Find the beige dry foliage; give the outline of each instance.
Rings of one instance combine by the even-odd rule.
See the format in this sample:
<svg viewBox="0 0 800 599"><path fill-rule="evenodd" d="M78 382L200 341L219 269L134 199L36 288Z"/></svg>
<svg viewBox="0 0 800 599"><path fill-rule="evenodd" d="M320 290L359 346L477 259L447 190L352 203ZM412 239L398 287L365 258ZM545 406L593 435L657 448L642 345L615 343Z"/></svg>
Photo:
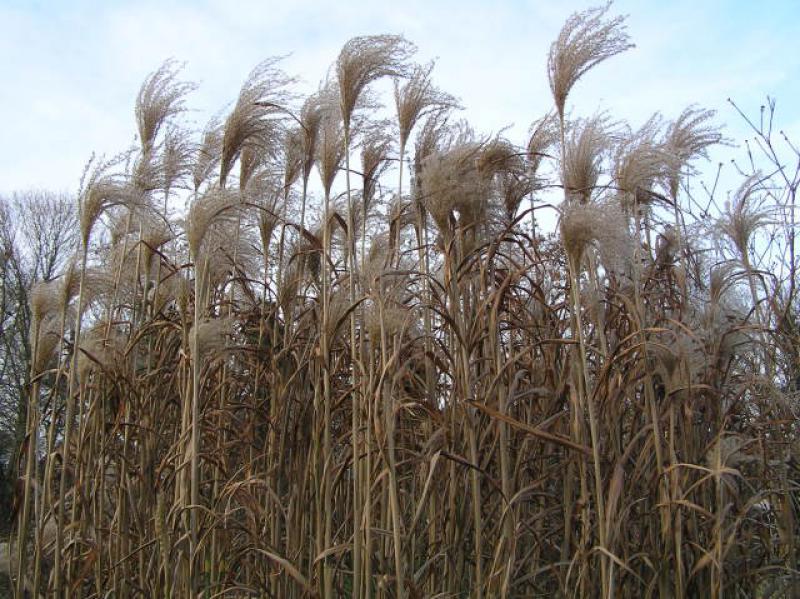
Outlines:
<svg viewBox="0 0 800 599"><path fill-rule="evenodd" d="M154 313L158 314L167 309L172 307L177 310L180 317L185 317L189 315L188 309L192 296L193 291L191 282L182 271L177 271L164 275L157 285L157 292L152 299Z"/></svg>
<svg viewBox="0 0 800 599"><path fill-rule="evenodd" d="M451 235L455 217L458 212L458 224L465 227L479 223L486 215L489 198L489 182L477 168L483 147L481 143L473 141L459 141L445 151L434 152L425 159L421 173L422 185L422 200L442 236L447 238Z"/></svg>
<svg viewBox="0 0 800 599"><path fill-rule="evenodd" d="M138 284L135 277L136 273L135 268L117 269L108 270L109 263L101 266L88 267L84 275L83 300L83 313L89 312L97 305L109 309L114 302L125 303L130 302L138 290Z"/></svg>
<svg viewBox="0 0 800 599"><path fill-rule="evenodd" d="M561 239L568 256L575 266L579 268L587 248L593 245L597 247L606 268L617 269L629 262L632 254L632 240L628 226L628 219L622 211L618 202L611 200L599 201L595 200L583 203L569 201L561 206L560 228Z"/></svg>
<svg viewBox="0 0 800 599"><path fill-rule="evenodd" d="M329 299L330 303L329 305L328 318L325 324L327 334L329 339L333 340L342 338L346 332L346 326L343 325L351 305L347 289L343 286L337 286L332 292Z"/></svg>
<svg viewBox="0 0 800 599"><path fill-rule="evenodd" d="M668 188L671 199L677 197L682 169L688 168L691 161L699 157L707 157L707 149L711 146L726 142L717 126L708 123L715 115L715 111L703 109L694 106L690 106L684 110L676 120L669 124L664 141L665 148L675 159L671 164L671 169L668 175Z"/></svg>
<svg viewBox="0 0 800 599"><path fill-rule="evenodd" d="M656 242L655 264L659 266L665 266L674 262L678 249L678 233L675 227L668 223L658 235Z"/></svg>
<svg viewBox="0 0 800 599"><path fill-rule="evenodd" d="M284 317L287 322L291 322L294 309L303 280L308 275L302 267L303 259L289 249L290 256L289 261L284 271L281 285L277 292L276 304L283 310Z"/></svg>
<svg viewBox="0 0 800 599"><path fill-rule="evenodd" d="M709 304L713 307L722 305L729 293L732 285L734 285L737 277L736 266L733 262L724 262L715 265L710 269L708 279L708 292Z"/></svg>
<svg viewBox="0 0 800 599"><path fill-rule="evenodd" d="M653 189L667 179L670 173L674 172L676 159L660 141L662 122L660 115L654 114L639 130L628 132L617 145L614 155L614 177L617 187L621 193L620 197L625 207L632 210L634 203L641 205L649 204L653 198Z"/></svg>
<svg viewBox="0 0 800 599"><path fill-rule="evenodd" d="M46 316L41 322L39 326L39 334L36 346L36 354L33 360L32 367L32 373L34 377L53 365L56 355L56 351L59 347L61 342L61 334L60 315L51 314Z"/></svg>
<svg viewBox="0 0 800 599"><path fill-rule="evenodd" d="M162 182L165 196L169 196L170 192L177 186L184 184L182 180L191 173L195 150L188 131L172 125L166 129L160 154L161 162L160 167L163 178Z"/></svg>
<svg viewBox="0 0 800 599"><path fill-rule="evenodd" d="M165 67L147 80L136 112L144 146L89 169L80 195L82 247L62 278L32 288L29 348L36 348L30 397L41 409L28 411L28 451L19 453L23 508L16 519L28 558L17 565L32 596L152 596L389 597L746 597L798 570L796 490L800 480L790 449L796 447L797 364L796 267L783 250L792 226L768 219L782 195L757 178L748 180L727 208L713 238L688 208L677 181L719 136L707 112L690 107L664 132L655 117L635 132L602 116L564 120L567 96L582 73L629 46L622 19L607 18L607 6L573 15L551 49L549 72L557 108L532 126L528 139L475 134L466 122L447 122L455 101L432 86L430 65L407 68L408 42L393 36L357 38L344 46L329 84L310 97L290 122L284 77L272 60L250 75L223 127L213 118L193 147L174 115L183 107L174 72ZM531 230L522 199L549 200L539 189L558 171L565 191L557 231ZM395 84L396 124L367 111L377 77L410 74ZM640 220L624 208L671 194ZM777 240L767 260L756 254L765 224ZM408 187L395 150L414 144ZM185 220L169 219L178 196L187 196ZM58 511L58 533L53 549L43 533ZM340 171L357 157L345 194ZM774 254L779 264L768 275L762 271ZM656 252L633 251L646 238ZM307 187L315 165L322 183Z"/></svg>
<svg viewBox="0 0 800 599"><path fill-rule="evenodd" d="M749 255L749 246L754 234L762 227L772 222L769 211L761 206L763 191L763 178L760 172L756 172L745 180L736 191L730 201L726 203L724 212L717 224L720 231L729 238L731 242L736 249L739 257L745 257Z"/></svg>
<svg viewBox="0 0 800 599"><path fill-rule="evenodd" d="M142 247L144 263L149 264L155 253L159 250L166 244L173 239L173 234L168 222L162 216L155 212L144 212L139 223L138 234L140 243Z"/></svg>
<svg viewBox="0 0 800 599"><path fill-rule="evenodd" d="M527 155L531 176L535 176L539 169L545 158L552 157L547 152L558 142L558 124L557 120L553 114L548 114L532 124L529 130L529 137L526 146Z"/></svg>
<svg viewBox="0 0 800 599"><path fill-rule="evenodd" d="M574 85L585 73L598 64L635 46L630 42L624 25L625 17L619 16L606 20L606 15L611 5L610 1L606 6L591 8L581 12L576 12L569 17L556 40L551 45L548 58L548 72L550 87L559 116L563 119L567 96Z"/></svg>
<svg viewBox="0 0 800 599"><path fill-rule="evenodd" d="M247 146L241 150L239 158L239 167L240 165L238 185L240 189L244 190L248 187L252 176L265 166L265 160L270 159L266 153L253 146Z"/></svg>
<svg viewBox="0 0 800 599"><path fill-rule="evenodd" d="M482 144L480 153L476 160L476 168L481 177L490 182L496 174L501 173L522 171L524 167L522 160L522 154L510 141L499 136L497 136Z"/></svg>
<svg viewBox="0 0 800 599"><path fill-rule="evenodd" d="M152 152L147 153L139 152L134 154L127 178L129 186L144 197L158 190L163 188L163 174L160 163Z"/></svg>
<svg viewBox="0 0 800 599"><path fill-rule="evenodd" d="M503 206L506 219L512 221L522 200L534 190L534 180L531 175L531 169L525 161L525 154L508 140L497 136L484 144L476 163L476 167L480 175L492 188L492 193L498 197Z"/></svg>
<svg viewBox="0 0 800 599"><path fill-rule="evenodd" d="M192 356L199 356L200 360L206 360L224 348L233 334L235 320L230 317L217 317L215 318L204 318L197 325L190 330L191 348Z"/></svg>
<svg viewBox="0 0 800 599"><path fill-rule="evenodd" d="M419 120L429 115L445 112L459 107L458 101L452 96L437 89L432 83L431 72L435 64L431 62L425 65L416 65L407 79L403 82L395 80L394 94L399 132L399 144L401 148L405 148L412 130Z"/></svg>
<svg viewBox="0 0 800 599"><path fill-rule="evenodd" d="M284 189L281 177L277 174L268 169L263 169L250 179L247 188L243 193L243 201L252 205L254 209L246 211L244 215L248 221L255 223L259 231L262 252L267 256L269 244L275 229L280 221L284 208Z"/></svg>
<svg viewBox="0 0 800 599"><path fill-rule="evenodd" d="M414 53L415 47L401 36L395 35L370 35L352 38L342 48L336 62L336 79L338 86L340 110L345 131L349 133L353 114L364 90L371 83L385 76L400 77L407 75L406 60Z"/></svg>
<svg viewBox="0 0 800 599"><path fill-rule="evenodd" d="M317 158L317 145L321 126L327 110L326 96L324 89L309 96L304 102L300 114L300 125L302 129L302 167L303 179L307 182Z"/></svg>
<svg viewBox="0 0 800 599"><path fill-rule="evenodd" d="M303 173L304 163L304 139L305 135L302 127L298 126L287 130L284 138L283 149L284 174L283 181L284 188L288 190L300 178Z"/></svg>
<svg viewBox="0 0 800 599"><path fill-rule="evenodd" d="M113 375L121 375L125 369L125 359L127 343L127 337L119 326L104 320L100 320L83 332L78 357L77 369L79 380L83 382L88 382L89 375L99 370L104 373L109 373Z"/></svg>
<svg viewBox="0 0 800 599"><path fill-rule="evenodd" d="M565 191L565 196L571 201L589 202L595 190L601 171L603 157L608 148L609 139L607 131L608 127L607 118L603 115L597 115L589 119L579 121L573 124L565 143L565 162L563 166L562 181Z"/></svg>
<svg viewBox="0 0 800 599"><path fill-rule="evenodd" d="M138 250L142 251L145 265L149 263L154 253L172 239L173 235L168 222L156 211L146 206L141 207L135 207L131 210L125 209L111 215L110 219L111 246L121 248L127 237L127 245L126 250L129 255L136 255Z"/></svg>
<svg viewBox="0 0 800 599"><path fill-rule="evenodd" d="M199 279L200 305L205 305L208 300L207 293L218 287L225 287L233 279L248 279L257 276L261 264L260 255L256 250L258 246L253 230L242 226L238 219L217 220L208 230L197 257L196 275Z"/></svg>
<svg viewBox="0 0 800 599"><path fill-rule="evenodd" d="M281 58L271 58L262 62L251 71L241 89L236 104L224 122L220 160L220 186L224 187L234 163L247 148L252 148L255 153L268 155L278 150L282 132L281 117L290 98L285 88L294 80L289 77L277 66Z"/></svg>
<svg viewBox="0 0 800 599"><path fill-rule="evenodd" d="M88 244L92 230L99 218L109 209L119 206L130 208L146 205L146 200L140 190L127 184L117 176L109 173L112 163L110 162L99 161L89 166L88 179L79 195L79 218L81 238L84 249Z"/></svg>
<svg viewBox="0 0 800 599"><path fill-rule="evenodd" d="M697 335L704 344L704 352L703 356L707 364L714 368L718 364L727 365L735 356L745 354L751 346L751 341L746 332L747 315L744 310L728 297L718 304L708 303L700 313L698 324L695 328Z"/></svg>
<svg viewBox="0 0 800 599"><path fill-rule="evenodd" d="M240 207L239 196L235 191L217 188L211 188L198 198L190 205L186 221L186 235L189 248L193 257L198 256L204 241L212 225L218 222L234 219L236 215L236 209Z"/></svg>
<svg viewBox="0 0 800 599"><path fill-rule="evenodd" d="M194 163L191 168L193 187L196 194L202 185L211 178L220 161L222 152L223 129L218 118L214 116L207 124L201 135L201 140L196 152Z"/></svg>
<svg viewBox="0 0 800 599"><path fill-rule="evenodd" d="M367 292L374 293L378 293L381 286L381 276L390 266L390 261L392 256L391 249L391 242L389 234L384 232L378 235L373 236L370 242L370 246L361 269L362 285Z"/></svg>
<svg viewBox="0 0 800 599"><path fill-rule="evenodd" d="M331 88L327 87L326 102L319 128L316 148L317 152L316 164L319 170L324 192L329 196L335 179L341 168L345 157L344 130L338 107L332 103Z"/></svg>
<svg viewBox="0 0 800 599"><path fill-rule="evenodd" d="M340 197L330 203L330 216L329 221L331 239L334 244L341 242L341 249L348 255L346 240L351 217L354 229L353 234L354 239L360 237L362 227L365 223L363 210L354 210L351 212L346 197ZM360 198L360 193L352 193L351 198L355 206ZM338 239L339 233L343 239ZM367 213L367 217L372 216Z"/></svg>
<svg viewBox="0 0 800 599"><path fill-rule="evenodd" d="M67 307L77 295L79 291L80 279L80 273L77 256L73 256L68 262L59 280L60 282L58 294L59 298L59 311Z"/></svg>
<svg viewBox="0 0 800 599"><path fill-rule="evenodd" d="M141 146L144 154L150 154L155 146L155 141L161 128L171 119L185 110L184 101L187 94L194 90L196 86L191 83L178 81L178 77L183 65L173 60L166 60L158 70L148 75L141 87L135 103L135 113Z"/></svg>
<svg viewBox="0 0 800 599"><path fill-rule="evenodd" d="M290 259L291 263L296 264L296 268L301 272L315 279L319 277L321 268L322 252L322 224L319 224L308 233L298 240L290 252Z"/></svg>
<svg viewBox="0 0 800 599"><path fill-rule="evenodd" d="M415 216L412 202L403 199L395 195L389 203L388 209L389 239L387 240L390 245L395 243L398 238L398 234L404 229L415 225Z"/></svg>
<svg viewBox="0 0 800 599"><path fill-rule="evenodd" d="M361 142L362 197L364 202L365 210L368 210L371 203L374 198L379 179L390 165L389 159L393 149L393 142L392 137L386 130L385 123L378 123L365 133Z"/></svg>
<svg viewBox="0 0 800 599"><path fill-rule="evenodd" d="M377 346L382 343L382 333L386 335L387 340L391 343L393 337L407 330L410 323L411 314L408 307L392 299L383 302L383 308L374 302L365 307L365 324L366 332L373 346Z"/></svg>
<svg viewBox="0 0 800 599"><path fill-rule="evenodd" d="M535 180L530 177L528 173L523 170L508 170L498 175L498 185L500 194L505 210L505 214L508 221L513 221L521 204L524 199L532 194L536 188Z"/></svg>
<svg viewBox="0 0 800 599"><path fill-rule="evenodd" d="M415 167L418 171L422 169L426 159L434 153L446 147L451 142L452 132L447 120L447 111L441 112L434 112L427 117L416 139L415 145L414 160Z"/></svg>
<svg viewBox="0 0 800 599"><path fill-rule="evenodd" d="M59 312L61 305L59 296L60 280L55 280L38 282L32 285L29 296L29 302L31 314L31 326L34 327L37 323L41 323L44 319Z"/></svg>

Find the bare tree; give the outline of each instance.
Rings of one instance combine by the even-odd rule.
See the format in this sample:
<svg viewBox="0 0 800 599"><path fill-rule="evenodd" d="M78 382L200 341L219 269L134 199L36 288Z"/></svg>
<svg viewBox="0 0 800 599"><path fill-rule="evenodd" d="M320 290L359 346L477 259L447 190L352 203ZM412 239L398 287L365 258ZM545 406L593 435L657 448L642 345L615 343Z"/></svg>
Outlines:
<svg viewBox="0 0 800 599"><path fill-rule="evenodd" d="M14 469L14 458L26 432L28 386L30 377L31 346L28 333L31 321L29 291L33 282L50 280L58 276L70 257L75 246L76 224L73 201L67 194L38 190L29 190L0 197L0 501L4 507L2 514L10 514L12 510L7 506ZM9 523L4 516L0 525L4 530Z"/></svg>

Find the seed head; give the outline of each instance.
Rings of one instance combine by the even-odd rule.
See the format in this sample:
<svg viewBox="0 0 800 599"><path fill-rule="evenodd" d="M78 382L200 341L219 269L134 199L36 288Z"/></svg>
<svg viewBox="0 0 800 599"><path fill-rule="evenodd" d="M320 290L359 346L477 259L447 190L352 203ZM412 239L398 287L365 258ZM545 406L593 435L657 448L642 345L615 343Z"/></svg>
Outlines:
<svg viewBox="0 0 800 599"><path fill-rule="evenodd" d="M556 40L552 43L548 58L548 71L550 86L559 116L563 119L566 100L572 87L586 72L601 62L633 47L625 29L625 17L619 16L606 21L605 16L611 4L609 3L602 7L597 7L573 14L569 17Z"/></svg>

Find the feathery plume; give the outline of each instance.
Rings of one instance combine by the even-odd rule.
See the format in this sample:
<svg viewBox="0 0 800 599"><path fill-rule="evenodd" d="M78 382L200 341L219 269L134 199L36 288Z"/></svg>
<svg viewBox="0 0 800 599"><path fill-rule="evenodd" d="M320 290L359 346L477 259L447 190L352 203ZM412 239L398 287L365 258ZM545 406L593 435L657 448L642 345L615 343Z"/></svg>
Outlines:
<svg viewBox="0 0 800 599"><path fill-rule="evenodd" d="M139 240L143 247L143 256L145 264L149 264L151 259L157 250L158 250L172 239L172 232L164 218L154 212L145 212L140 218L138 230L139 236Z"/></svg>
<svg viewBox="0 0 800 599"><path fill-rule="evenodd" d="M249 183L245 195L246 201L251 203L258 207L256 211L256 224L259 230L262 252L267 255L272 234L279 221L283 206L284 196L280 176L267 170L262 170Z"/></svg>
<svg viewBox="0 0 800 599"><path fill-rule="evenodd" d="M79 291L80 279L79 264L79 260L77 256L73 256L68 262L59 280L58 294L59 310L63 310L77 295Z"/></svg>
<svg viewBox="0 0 800 599"><path fill-rule="evenodd" d="M251 279L258 270L261 263L257 250L258 244L252 228L242 226L238 220L230 218L223 220L218 220L210 227L197 258L199 266L198 273L201 283L201 303L206 300L205 293L215 286L227 284L231 280Z"/></svg>
<svg viewBox="0 0 800 599"><path fill-rule="evenodd" d="M758 201L757 195L761 188L763 179L760 173L754 173L745 180L734 194L732 201L726 203L724 213L718 221L718 227L732 242L741 259L748 255L750 241L754 233L761 227L771 222L768 211L755 205Z"/></svg>
<svg viewBox="0 0 800 599"><path fill-rule="evenodd" d="M79 380L86 382L89 375L98 368L103 371L110 370L120 373L124 366L127 341L123 332L116 325L109 326L107 320L101 320L92 326L81 336L81 340L77 363L77 372Z"/></svg>
<svg viewBox="0 0 800 599"><path fill-rule="evenodd" d="M497 137L487 142L481 144L481 148L479 154L476 159L476 168L480 176L489 182L497 173L513 171L518 172L523 168L521 155L513 145L507 140L500 137Z"/></svg>
<svg viewBox="0 0 800 599"><path fill-rule="evenodd" d="M722 305L726 298L731 286L735 280L735 264L732 262L723 262L712 267L709 274L708 293L710 306L715 308Z"/></svg>
<svg viewBox="0 0 800 599"><path fill-rule="evenodd" d="M371 241L362 269L363 284L365 289L370 292L375 292L379 287L378 282L381 276L389 266L392 255L390 248L390 239L388 234L384 232L374 237Z"/></svg>
<svg viewBox="0 0 800 599"><path fill-rule="evenodd" d="M270 155L276 152L281 133L279 119L289 98L285 88L294 81L276 66L280 58L270 58L261 63L250 73L241 89L236 104L224 123L220 161L220 186L224 187L228 176L236 160L247 147L253 148L257 153Z"/></svg>
<svg viewBox="0 0 800 599"><path fill-rule="evenodd" d="M239 177L239 187L242 191L247 188L251 177L265 164L266 156L253 146L248 146L242 149L239 159L240 170Z"/></svg>
<svg viewBox="0 0 800 599"><path fill-rule="evenodd" d="M36 345L36 354L34 357L32 367L32 373L34 377L45 371L52 363L61 340L60 333L60 317L53 314L45 316L39 328L39 333Z"/></svg>
<svg viewBox="0 0 800 599"><path fill-rule="evenodd" d="M232 218L234 213L234 209L238 204L238 198L235 193L224 189L214 188L209 190L202 196L193 202L190 206L186 223L186 235L191 255L196 258L199 254L201 247L211 227L215 222Z"/></svg>
<svg viewBox="0 0 800 599"><path fill-rule="evenodd" d="M591 201L583 203L571 202L562 203L560 225L561 239L568 256L574 265L579 266L588 247L593 244L597 246L606 268L615 269L624 264L631 256L632 242L626 219L618 203L609 201L603 202Z"/></svg>
<svg viewBox="0 0 800 599"><path fill-rule="evenodd" d="M193 326L190 332L192 355L202 360L211 354L217 352L225 347L228 339L232 336L233 332L234 318L223 317L221 318L206 318L200 321L196 327Z"/></svg>
<svg viewBox="0 0 800 599"><path fill-rule="evenodd" d="M506 170L498 175L498 187L505 211L505 215L508 221L512 221L516 215L520 205L524 199L535 190L535 181L528 174L523 171L515 170Z"/></svg>
<svg viewBox="0 0 800 599"><path fill-rule="evenodd" d="M415 170L419 175L426 159L441 148L448 145L452 132L448 126L446 113L440 112L436 112L429 115L426 119L424 124L417 137L415 146L414 159Z"/></svg>
<svg viewBox="0 0 800 599"><path fill-rule="evenodd" d="M194 164L192 168L192 179L195 192L198 192L202 184L209 179L219 163L221 157L223 132L221 125L216 115L206 125L202 133L201 142L197 151Z"/></svg>
<svg viewBox="0 0 800 599"><path fill-rule="evenodd" d="M296 261L303 272L308 273L315 279L319 277L321 270L322 263L323 237L323 224L320 223L312 232L303 232L303 236L297 243L292 256L292 260Z"/></svg>
<svg viewBox="0 0 800 599"><path fill-rule="evenodd" d="M35 283L31 286L29 297L29 302L31 314L31 323L32 329L37 324L58 311L60 307L58 288L60 284L60 280L51 280L49 281L42 281Z"/></svg>
<svg viewBox="0 0 800 599"><path fill-rule="evenodd" d="M373 344L379 344L381 341L381 329L385 332L387 339L391 340L393 336L401 332L409 327L410 323L409 319L410 313L409 309L404 305L395 301L385 301L382 311L375 304L368 305L365 311L365 327L368 335Z"/></svg>
<svg viewBox="0 0 800 599"><path fill-rule="evenodd" d="M141 87L136 100L135 113L140 141L143 154L147 155L151 153L160 129L169 119L185 110L183 102L186 95L196 88L195 84L188 82L179 82L177 78L184 65L172 60L166 60L158 70L148 75Z"/></svg>
<svg viewBox="0 0 800 599"><path fill-rule="evenodd" d="M302 128L297 127L287 130L284 140L283 160L284 172L284 188L288 190L303 174L304 152L304 134Z"/></svg>
<svg viewBox="0 0 800 599"><path fill-rule="evenodd" d="M301 269L298 262L292 262L291 260L285 270L283 278L277 292L277 302L283 311L284 317L287 322L291 319L290 315L301 283Z"/></svg>
<svg viewBox="0 0 800 599"><path fill-rule="evenodd" d="M334 288L329 298L328 315L328 320L324 323L327 329L327 334L329 339L334 340L338 337L341 337L347 327L342 327L343 322L351 305L349 299L349 294L342 285Z"/></svg>
<svg viewBox="0 0 800 599"><path fill-rule="evenodd" d="M476 167L479 174L488 185L492 185L496 188L503 205L505 217L509 220L513 219L521 202L532 190L532 180L528 172L522 153L507 140L498 136L482 145L481 151L476 161Z"/></svg>
<svg viewBox="0 0 800 599"><path fill-rule="evenodd" d="M192 290L191 283L182 271L175 271L165 276L156 287L157 291L153 298L153 311L157 314L163 311L165 308L170 307L177 309L180 314L184 316L188 316L189 301L191 300Z"/></svg>
<svg viewBox="0 0 800 599"><path fill-rule="evenodd" d="M531 177L534 177L540 168L542 161L547 155L547 150L556 143L558 136L557 123L555 117L551 113L533 123L529 130L529 139L526 148L527 152L527 156Z"/></svg>
<svg viewBox="0 0 800 599"><path fill-rule="evenodd" d="M79 222L82 242L84 249L88 244L92 230L98 219L109 209L116 206L123 206L131 208L145 204L145 199L137 190L120 181L118 177L107 172L112 163L108 162L98 162L89 168L89 178L79 196Z"/></svg>
<svg viewBox="0 0 800 599"><path fill-rule="evenodd" d="M401 36L395 35L372 35L352 38L343 46L336 63L336 73L339 90L340 108L345 132L349 133L352 116L363 90L372 82L385 76L399 77L407 75L407 69L404 63L415 51L415 47Z"/></svg>
<svg viewBox="0 0 800 599"><path fill-rule="evenodd" d="M701 109L695 106L690 106L684 110L678 118L669 125L664 141L665 149L675 157L675 161L671 163L672 168L668 174L668 189L673 200L677 195L681 170L689 166L689 162L698 157L707 157L707 150L711 145L728 143L717 127L708 123L715 115L715 111Z"/></svg>
<svg viewBox="0 0 800 599"><path fill-rule="evenodd" d="M485 202L488 189L486 181L479 173L475 165L481 151L481 145L476 142L463 142L455 145L446 151L435 152L424 160L422 172L422 202L433 219L440 233L446 239L451 235L456 209L462 214L464 222L459 224L468 225L479 221L480 206Z"/></svg>
<svg viewBox="0 0 800 599"><path fill-rule="evenodd" d="M439 90L433 86L430 75L435 63L431 62L425 65L416 65L407 80L401 84L395 79L394 88L395 103L399 128L399 141L401 149L405 147L414 126L421 118L432 113L438 113L459 107L457 100L450 95Z"/></svg>
<svg viewBox="0 0 800 599"><path fill-rule="evenodd" d="M550 86L559 117L563 119L567 96L574 85L586 72L603 61L633 47L626 32L624 23L625 17L619 16L609 20L603 19L611 4L609 3L602 7L597 7L572 14L565 23L558 37L551 45L548 57L548 73Z"/></svg>
<svg viewBox="0 0 800 599"><path fill-rule="evenodd" d="M307 181L309 177L317 158L317 146L321 125L324 118L325 114L328 109L325 94L327 93L323 88L316 93L308 97L303 104L300 114L300 122L302 129L303 151L302 172L304 181Z"/></svg>
<svg viewBox="0 0 800 599"><path fill-rule="evenodd" d="M319 135L317 143L317 165L325 194L329 195L335 178L338 173L345 158L344 131L338 109L335 105L329 103L324 111L319 130Z"/></svg>
<svg viewBox="0 0 800 599"><path fill-rule="evenodd" d="M193 154L193 148L186 130L176 127L169 127L165 133L163 145L161 151L161 158L162 184L166 195L190 173Z"/></svg>
<svg viewBox="0 0 800 599"><path fill-rule="evenodd" d="M391 248L394 249L394 245L399 238L399 233L405 228L415 225L414 215L411 202L399 197L395 194L389 205L388 219L389 223L389 239L387 240Z"/></svg>
<svg viewBox="0 0 800 599"><path fill-rule="evenodd" d="M388 158L393 146L391 138L382 127L376 126L366 133L362 141L361 161L362 167L363 198L365 210L368 210L374 196L378 180L389 165Z"/></svg>
<svg viewBox="0 0 800 599"><path fill-rule="evenodd" d="M151 193L160 188L163 188L163 173L161 170L159 161L153 152L142 153L136 155L134 160L129 169L128 178L130 187L143 196Z"/></svg>
<svg viewBox="0 0 800 599"><path fill-rule="evenodd" d="M565 162L563 170L563 183L566 197L573 201L588 202L593 192L600 174L601 163L607 142L606 125L605 116L599 115L589 119L580 121L574 125L565 143Z"/></svg>
<svg viewBox="0 0 800 599"><path fill-rule="evenodd" d="M666 179L673 168L674 158L658 140L662 125L660 115L655 114L638 131L629 133L616 148L614 159L614 176L618 188L622 193L621 198L624 206L631 208L635 200L640 204L648 204L652 199L652 188Z"/></svg>

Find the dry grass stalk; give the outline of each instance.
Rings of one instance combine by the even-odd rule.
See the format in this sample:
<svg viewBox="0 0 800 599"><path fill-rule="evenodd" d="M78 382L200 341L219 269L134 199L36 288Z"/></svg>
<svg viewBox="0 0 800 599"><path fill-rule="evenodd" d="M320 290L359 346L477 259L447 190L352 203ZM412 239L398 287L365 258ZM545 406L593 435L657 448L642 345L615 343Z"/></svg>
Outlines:
<svg viewBox="0 0 800 599"><path fill-rule="evenodd" d="M527 141L475 135L466 124L448 124L449 97L434 90L427 65L396 87L400 145L413 144L413 181L404 194L401 162L392 161L393 123L361 127L366 88L379 76L405 74L408 45L398 37L360 38L346 45L337 63L337 83L306 99L293 129L277 123L285 80L270 61L247 81L223 128L212 120L194 148L175 120L182 103L169 70L148 79L147 122L141 125L152 148L89 171L81 195L80 248L62 278L32 288L30 345L35 348L26 425L30 442L22 453L21 506L13 554L17 588L61 596L202 596L505 597L759 596L769 584L790 594L797 563L797 469L789 449L797 447L795 408L798 385L796 268L785 252L768 275L761 275L757 240L763 231L788 242L792 226L769 216L789 213L759 177L747 180L717 224L728 243L716 243L692 217L677 181L719 136L702 110L690 108L663 133L655 119L619 142L604 117L565 120L566 96L585 70L629 46L621 19L606 19L607 6L571 17L550 55L550 75L559 114L537 121ZM565 190L557 234L530 233L519 205L557 171ZM651 205L645 229L655 242L655 256L632 256L645 245L624 209L655 198L662 188L671 196ZM171 196L192 175L186 218L172 222L152 205ZM333 195L354 147L361 151L361 189ZM321 174L322 192L307 186L314 164ZM238 186L226 181L238 161Z"/></svg>

